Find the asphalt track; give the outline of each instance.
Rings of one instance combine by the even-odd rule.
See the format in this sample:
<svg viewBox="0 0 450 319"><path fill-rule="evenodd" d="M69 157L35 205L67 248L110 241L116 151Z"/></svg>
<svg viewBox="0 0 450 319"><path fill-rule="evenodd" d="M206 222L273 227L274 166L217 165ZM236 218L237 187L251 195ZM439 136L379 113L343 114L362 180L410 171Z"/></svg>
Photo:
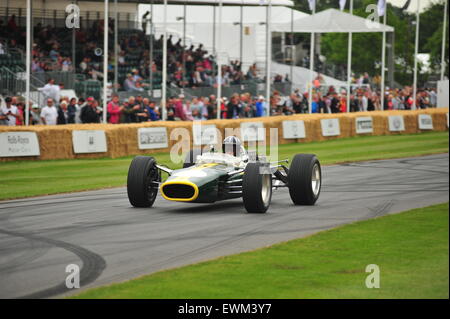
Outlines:
<svg viewBox="0 0 450 319"><path fill-rule="evenodd" d="M213 204L196 204L169 202L159 196L152 209L136 209L129 206L125 188L112 189L0 202L0 298L43 298L62 297L87 288L125 280L145 274L229 254L240 252L307 235L343 224L376 217L386 214L448 201L449 195L449 154L393 160L373 161L323 167L323 186L320 198L315 207L293 206L286 188L275 191L269 212L261 215L245 213L241 199L232 200ZM74 291L65 288L66 266L73 263L81 267L81 288Z"/></svg>

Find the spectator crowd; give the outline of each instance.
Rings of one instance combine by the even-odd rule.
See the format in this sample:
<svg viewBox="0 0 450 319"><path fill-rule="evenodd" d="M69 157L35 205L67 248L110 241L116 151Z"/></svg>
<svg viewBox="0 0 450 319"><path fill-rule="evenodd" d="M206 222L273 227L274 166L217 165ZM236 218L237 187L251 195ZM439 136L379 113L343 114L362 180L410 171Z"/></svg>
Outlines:
<svg viewBox="0 0 450 319"><path fill-rule="evenodd" d="M104 111L106 111L109 124L132 123L161 120L163 112L159 104L143 95L149 85L150 70L156 74L162 70L162 56L163 38L152 38L155 54L150 54L149 45L150 37L140 30L133 30L119 39L118 67L127 69L132 68L125 76L118 89L127 91L134 95L121 100L117 94L113 94L107 104L107 110L103 111L102 102L91 96L83 98L61 96L59 85L52 79L40 90L46 99L43 105L31 104L29 116L31 124L59 125L74 123L101 123ZM308 92L301 92L297 89L287 96L275 91L267 102L263 96L255 96L249 93L233 94L218 101L215 95L186 97L182 94L167 98L166 108L167 120L172 121L206 120L219 118L228 119L309 113L309 99ZM73 65L67 45L72 34L63 29L37 23L33 30L32 65L32 72L59 71L74 71L85 75L86 79L98 79L104 76L101 68L103 60L98 41L103 38L103 21L99 20L86 27L75 30L75 35L77 46L77 65ZM222 66L221 79L217 77L215 58L200 44L185 47L180 38L177 42L170 35L167 40L168 56L168 84L175 87L186 88L213 87L219 83L225 86L241 85L250 80L258 82L264 81L264 77L254 63L244 72L241 61L232 61L227 65ZM347 103L347 93L345 89L336 89L332 86L326 86L320 74L313 82L313 93L311 97L311 113L335 113L382 110L382 99L385 110L410 110L413 104L412 87L397 89L386 88L385 96L381 96L376 84L371 87L369 75L365 73L352 81L356 86L351 93L349 106ZM25 42L24 29L17 26L16 18L13 14L6 22L0 20L0 54L5 54L8 49L23 49ZM0 125L23 125L25 117L25 104L22 98L11 96L0 102ZM437 98L436 89L418 89L416 108L436 107ZM113 50L109 50L108 78L112 79L115 65ZM273 83L288 81L287 76L274 75ZM110 19L108 33L112 35L114 28L114 20ZM307 59L302 62L307 66Z"/></svg>
<svg viewBox="0 0 450 319"><path fill-rule="evenodd" d="M76 123L101 123L103 116L103 109L100 102L92 97L84 99L74 97L70 98L63 96L58 100L54 97L47 96L46 105L31 104L29 116L30 124L58 125ZM107 121L112 124L127 123L133 123L162 120L162 110L160 105L154 101L141 95L132 96L122 101L117 94L113 94L107 105ZM217 99L215 95L187 98L181 93L179 96L172 96L168 98L166 107L167 121L187 121L217 119ZM220 102L220 119L252 118L266 116L267 108L266 99L262 96L253 96L247 92L242 94L234 94L229 98L223 97ZM297 90L285 97L275 90L270 99L270 116L309 113L308 93ZM347 98L345 90L337 91L332 87L325 93L315 90L312 97L312 113L347 113ZM0 125L24 125L25 111L25 104L21 97L5 97L0 103ZM381 110L381 100L379 92L364 88L355 89L350 98L350 112ZM384 110L409 110L413 107L412 87L405 87L401 89L387 89L384 99ZM435 89L418 89L416 107L422 109L436 106L437 96Z"/></svg>

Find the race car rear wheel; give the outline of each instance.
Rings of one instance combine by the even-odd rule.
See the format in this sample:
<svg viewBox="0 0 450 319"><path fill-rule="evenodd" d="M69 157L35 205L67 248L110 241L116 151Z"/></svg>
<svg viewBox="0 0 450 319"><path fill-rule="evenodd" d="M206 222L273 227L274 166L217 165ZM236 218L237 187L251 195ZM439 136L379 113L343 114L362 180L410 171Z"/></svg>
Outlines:
<svg viewBox="0 0 450 319"><path fill-rule="evenodd" d="M322 183L321 178L321 169L320 162L314 154L296 154L291 163L288 174L288 184L290 196L295 205L314 205L319 197Z"/></svg>
<svg viewBox="0 0 450 319"><path fill-rule="evenodd" d="M272 194L272 176L270 171L264 171L259 169L263 167L262 163L257 162L255 163L250 163L246 166L243 177L242 186L242 194L244 205L248 213L265 213L270 205Z"/></svg>
<svg viewBox="0 0 450 319"><path fill-rule="evenodd" d="M186 155L185 160L183 164L183 168L191 167L191 166L195 165L196 160L197 156L202 154L202 150L200 149L192 149Z"/></svg>
<svg viewBox="0 0 450 319"><path fill-rule="evenodd" d="M143 156L137 156L132 161L129 168L127 182L127 190L129 202L135 207L151 207L155 201L158 191L158 183L161 180L159 171L156 167L156 161L153 157Z"/></svg>

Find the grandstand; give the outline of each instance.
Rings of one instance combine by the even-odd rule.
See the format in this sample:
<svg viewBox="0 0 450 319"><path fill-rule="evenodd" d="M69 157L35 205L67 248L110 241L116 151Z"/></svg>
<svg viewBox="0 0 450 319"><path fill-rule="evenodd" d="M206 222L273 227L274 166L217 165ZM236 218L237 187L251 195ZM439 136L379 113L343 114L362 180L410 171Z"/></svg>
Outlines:
<svg viewBox="0 0 450 319"><path fill-rule="evenodd" d="M97 55L94 49L102 49L102 37L96 28L100 29L103 13L99 4L87 1L80 1L81 29L75 30L66 28L64 24L67 15L63 9L65 4L59 2L52 6L48 4L47 8L37 5L33 7L33 50L37 49L44 54L35 55L41 66L32 67L31 85L32 95L40 97L37 88L43 86L51 77L65 89L74 90L79 97L94 96L97 100L102 98L102 81L101 52ZM140 84L144 90L138 90L140 94L159 100L161 96L162 80L162 42L155 23L154 32L146 32L138 21L138 7L130 1L118 1L118 17L110 20L110 31L114 30L116 20L118 33L117 42L124 53L118 53L119 57L123 54L124 63L119 63L116 70L113 34L110 34L108 80L123 99L135 92L126 91L124 85L127 75L136 69L142 79ZM25 87L25 29L25 7L0 7L0 19L6 27L13 16L17 27L15 32L0 33L0 40L4 43L6 54L0 55L1 80L0 93L17 94L23 95ZM191 75L184 73L182 79L186 84L176 83L174 68L169 65L168 95L177 95L182 92L188 96L210 95L214 93L217 73L217 63L213 54L216 49L205 43L199 43L190 37L186 37L188 46L208 48L209 52L205 50L205 56L209 60L210 68L202 71L202 76L213 79L206 84L198 85L188 83ZM241 70L243 74L239 78L224 84L224 95L229 97L233 93L251 92L252 95L265 94L265 65L259 61L258 66L260 72L259 77L247 77L247 70ZM41 38L39 34L43 29L50 33L52 38L56 39L58 47L57 53L60 58L69 60L70 69L64 70L60 61L50 58L51 48L45 48L46 34ZM169 54L172 46L181 45L180 33L171 28L167 34L173 43L169 44ZM284 83L276 83L274 88L288 95L292 88L292 84L290 79ZM81 69L80 64L86 56L90 57L88 70ZM180 59L183 50L178 46L175 59ZM156 70L150 70L150 57L156 63ZM125 45L131 38L137 45L131 46ZM252 59L256 62L260 58L255 55ZM246 68L253 63L246 62Z"/></svg>
<svg viewBox="0 0 450 319"><path fill-rule="evenodd" d="M38 3L22 0L0 7L0 95L29 97L31 102L41 107L47 103L43 88L52 78L65 97L93 98L104 111L112 93L118 93L121 103L133 96L149 98L157 103L164 120L168 108L166 103L174 97L185 96L187 105L198 96L218 102L214 113L220 118L225 101L222 97L246 96L240 105L242 115L243 105L254 105L265 96L265 115L294 113L290 106L280 111L278 103L297 104L293 92L301 102L309 104L309 109L299 108L295 112L316 112L327 109L331 100L339 100L339 107L335 105L331 108L340 112L362 109L408 109L412 88L406 87L386 92L380 82L384 84L384 79L376 81L367 74L358 78L351 77L351 62L346 67L331 65L320 54L320 41L313 41L316 30L321 27L321 32L375 32L367 27L364 19L345 12L329 9L312 15L291 9L292 0L274 0L262 3L258 0L224 0L218 1L182 0L168 0L170 7L163 6L161 0L140 1L136 0L109 0L109 10L105 10L108 0L75 1L79 7L80 28L70 28L66 25L70 10L66 13L66 6L73 1L48 0ZM30 73L26 70L25 53L30 53ZM393 28L385 25L376 32L392 32ZM31 12L30 33L27 28L27 9ZM308 29L312 36L296 36ZM427 89L432 105L435 93ZM107 112L102 112L103 121L107 122ZM31 50L25 50L28 43ZM250 111L244 116L252 116Z"/></svg>

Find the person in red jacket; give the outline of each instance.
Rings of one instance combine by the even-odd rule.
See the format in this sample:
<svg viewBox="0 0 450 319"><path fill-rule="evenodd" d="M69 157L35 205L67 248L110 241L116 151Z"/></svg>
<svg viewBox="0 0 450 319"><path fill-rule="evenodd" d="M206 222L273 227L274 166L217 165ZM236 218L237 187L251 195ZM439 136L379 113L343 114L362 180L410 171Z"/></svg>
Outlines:
<svg viewBox="0 0 450 319"><path fill-rule="evenodd" d="M107 106L108 116L109 117L108 122L112 124L118 124L120 121L120 115L122 111L123 107L119 105L119 97L117 94L113 94L112 99L113 100L109 102Z"/></svg>

